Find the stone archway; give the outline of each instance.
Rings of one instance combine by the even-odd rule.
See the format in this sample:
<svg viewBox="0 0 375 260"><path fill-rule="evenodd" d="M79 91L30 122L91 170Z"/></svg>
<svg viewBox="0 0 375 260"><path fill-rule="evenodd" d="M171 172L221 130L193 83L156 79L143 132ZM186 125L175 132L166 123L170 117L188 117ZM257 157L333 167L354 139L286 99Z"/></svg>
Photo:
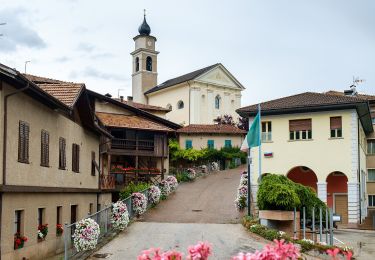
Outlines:
<svg viewBox="0 0 375 260"><path fill-rule="evenodd" d="M302 166L298 166L293 168L287 173L287 177L291 180L302 185L310 187L316 192L317 192L317 185L318 179L314 171L309 168L310 167Z"/></svg>
<svg viewBox="0 0 375 260"><path fill-rule="evenodd" d="M341 224L348 224L348 184L347 186L348 178L344 173L336 171L329 174L326 179L327 185L327 203L328 207L333 209L336 214L341 215L342 219Z"/></svg>

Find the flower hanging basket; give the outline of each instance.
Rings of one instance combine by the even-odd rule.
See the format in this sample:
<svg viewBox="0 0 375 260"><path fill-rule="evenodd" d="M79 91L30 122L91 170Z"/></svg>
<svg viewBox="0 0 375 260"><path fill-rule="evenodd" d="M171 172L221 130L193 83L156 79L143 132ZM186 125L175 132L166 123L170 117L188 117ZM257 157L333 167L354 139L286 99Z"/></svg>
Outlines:
<svg viewBox="0 0 375 260"><path fill-rule="evenodd" d="M132 204L133 210L137 216L138 217L147 211L147 197L142 193L137 192L132 194Z"/></svg>
<svg viewBox="0 0 375 260"><path fill-rule="evenodd" d="M73 237L74 246L78 252L82 251L91 250L95 248L97 244L100 233L100 229L98 224L93 220L89 218L80 221L76 224L76 228Z"/></svg>
<svg viewBox="0 0 375 260"><path fill-rule="evenodd" d="M113 203L111 219L111 222L114 229L122 231L123 230L128 226L129 222L129 214L127 208L127 206L121 201L117 201L119 202Z"/></svg>

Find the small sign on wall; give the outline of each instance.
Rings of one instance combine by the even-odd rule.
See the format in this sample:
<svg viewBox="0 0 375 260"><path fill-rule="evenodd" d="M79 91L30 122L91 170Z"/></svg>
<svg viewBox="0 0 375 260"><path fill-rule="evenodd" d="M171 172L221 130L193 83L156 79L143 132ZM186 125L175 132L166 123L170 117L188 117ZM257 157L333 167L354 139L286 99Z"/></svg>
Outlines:
<svg viewBox="0 0 375 260"><path fill-rule="evenodd" d="M273 152L264 152L264 157L267 158L272 158L273 156Z"/></svg>

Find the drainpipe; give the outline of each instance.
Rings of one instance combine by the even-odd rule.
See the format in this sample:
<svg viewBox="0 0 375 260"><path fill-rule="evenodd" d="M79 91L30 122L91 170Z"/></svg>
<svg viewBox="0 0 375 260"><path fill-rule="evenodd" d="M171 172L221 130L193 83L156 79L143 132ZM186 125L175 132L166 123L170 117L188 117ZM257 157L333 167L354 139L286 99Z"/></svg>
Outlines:
<svg viewBox="0 0 375 260"><path fill-rule="evenodd" d="M4 96L4 107L3 122L4 120L3 127L3 185L6 185L6 160L7 138L7 102L9 97L17 94L29 89L29 82L28 82L26 87L20 89L14 92L8 94ZM1 84L1 90L3 86L3 85L2 81Z"/></svg>
<svg viewBox="0 0 375 260"><path fill-rule="evenodd" d="M360 208L359 215L359 223L362 224L362 218L361 220L362 215L361 213L362 209L361 196L362 198L361 189L361 170L360 165L361 167L360 160L360 148L361 150L360 143L360 128L359 130L360 124L360 120L358 117L357 122L357 131L358 153L358 171L359 189L359 210Z"/></svg>

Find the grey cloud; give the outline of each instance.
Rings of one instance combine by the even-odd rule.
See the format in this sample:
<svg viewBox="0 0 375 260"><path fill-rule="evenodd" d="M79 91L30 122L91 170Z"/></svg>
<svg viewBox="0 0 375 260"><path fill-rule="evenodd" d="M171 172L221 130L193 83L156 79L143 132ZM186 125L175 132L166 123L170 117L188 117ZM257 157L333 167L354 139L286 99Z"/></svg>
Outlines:
<svg viewBox="0 0 375 260"><path fill-rule="evenodd" d="M0 39L0 52L10 52L14 51L19 47L23 47L34 48L38 49L46 47L46 44L36 31L30 28L24 24L21 17L25 15L26 11L24 9L19 8L15 9L6 9L0 10L0 19L2 19L0 22L6 22L6 25L0 26L0 34L3 34Z"/></svg>
<svg viewBox="0 0 375 260"><path fill-rule="evenodd" d="M70 77L75 78L89 77L94 78L109 80L113 80L122 81L127 80L129 79L125 76L114 73L110 73L102 71L100 71L92 67L87 67L82 71L74 71L70 73Z"/></svg>
<svg viewBox="0 0 375 260"><path fill-rule="evenodd" d="M71 59L66 56L61 56L63 57L59 57L55 58L55 61L58 62L66 62L70 60Z"/></svg>

